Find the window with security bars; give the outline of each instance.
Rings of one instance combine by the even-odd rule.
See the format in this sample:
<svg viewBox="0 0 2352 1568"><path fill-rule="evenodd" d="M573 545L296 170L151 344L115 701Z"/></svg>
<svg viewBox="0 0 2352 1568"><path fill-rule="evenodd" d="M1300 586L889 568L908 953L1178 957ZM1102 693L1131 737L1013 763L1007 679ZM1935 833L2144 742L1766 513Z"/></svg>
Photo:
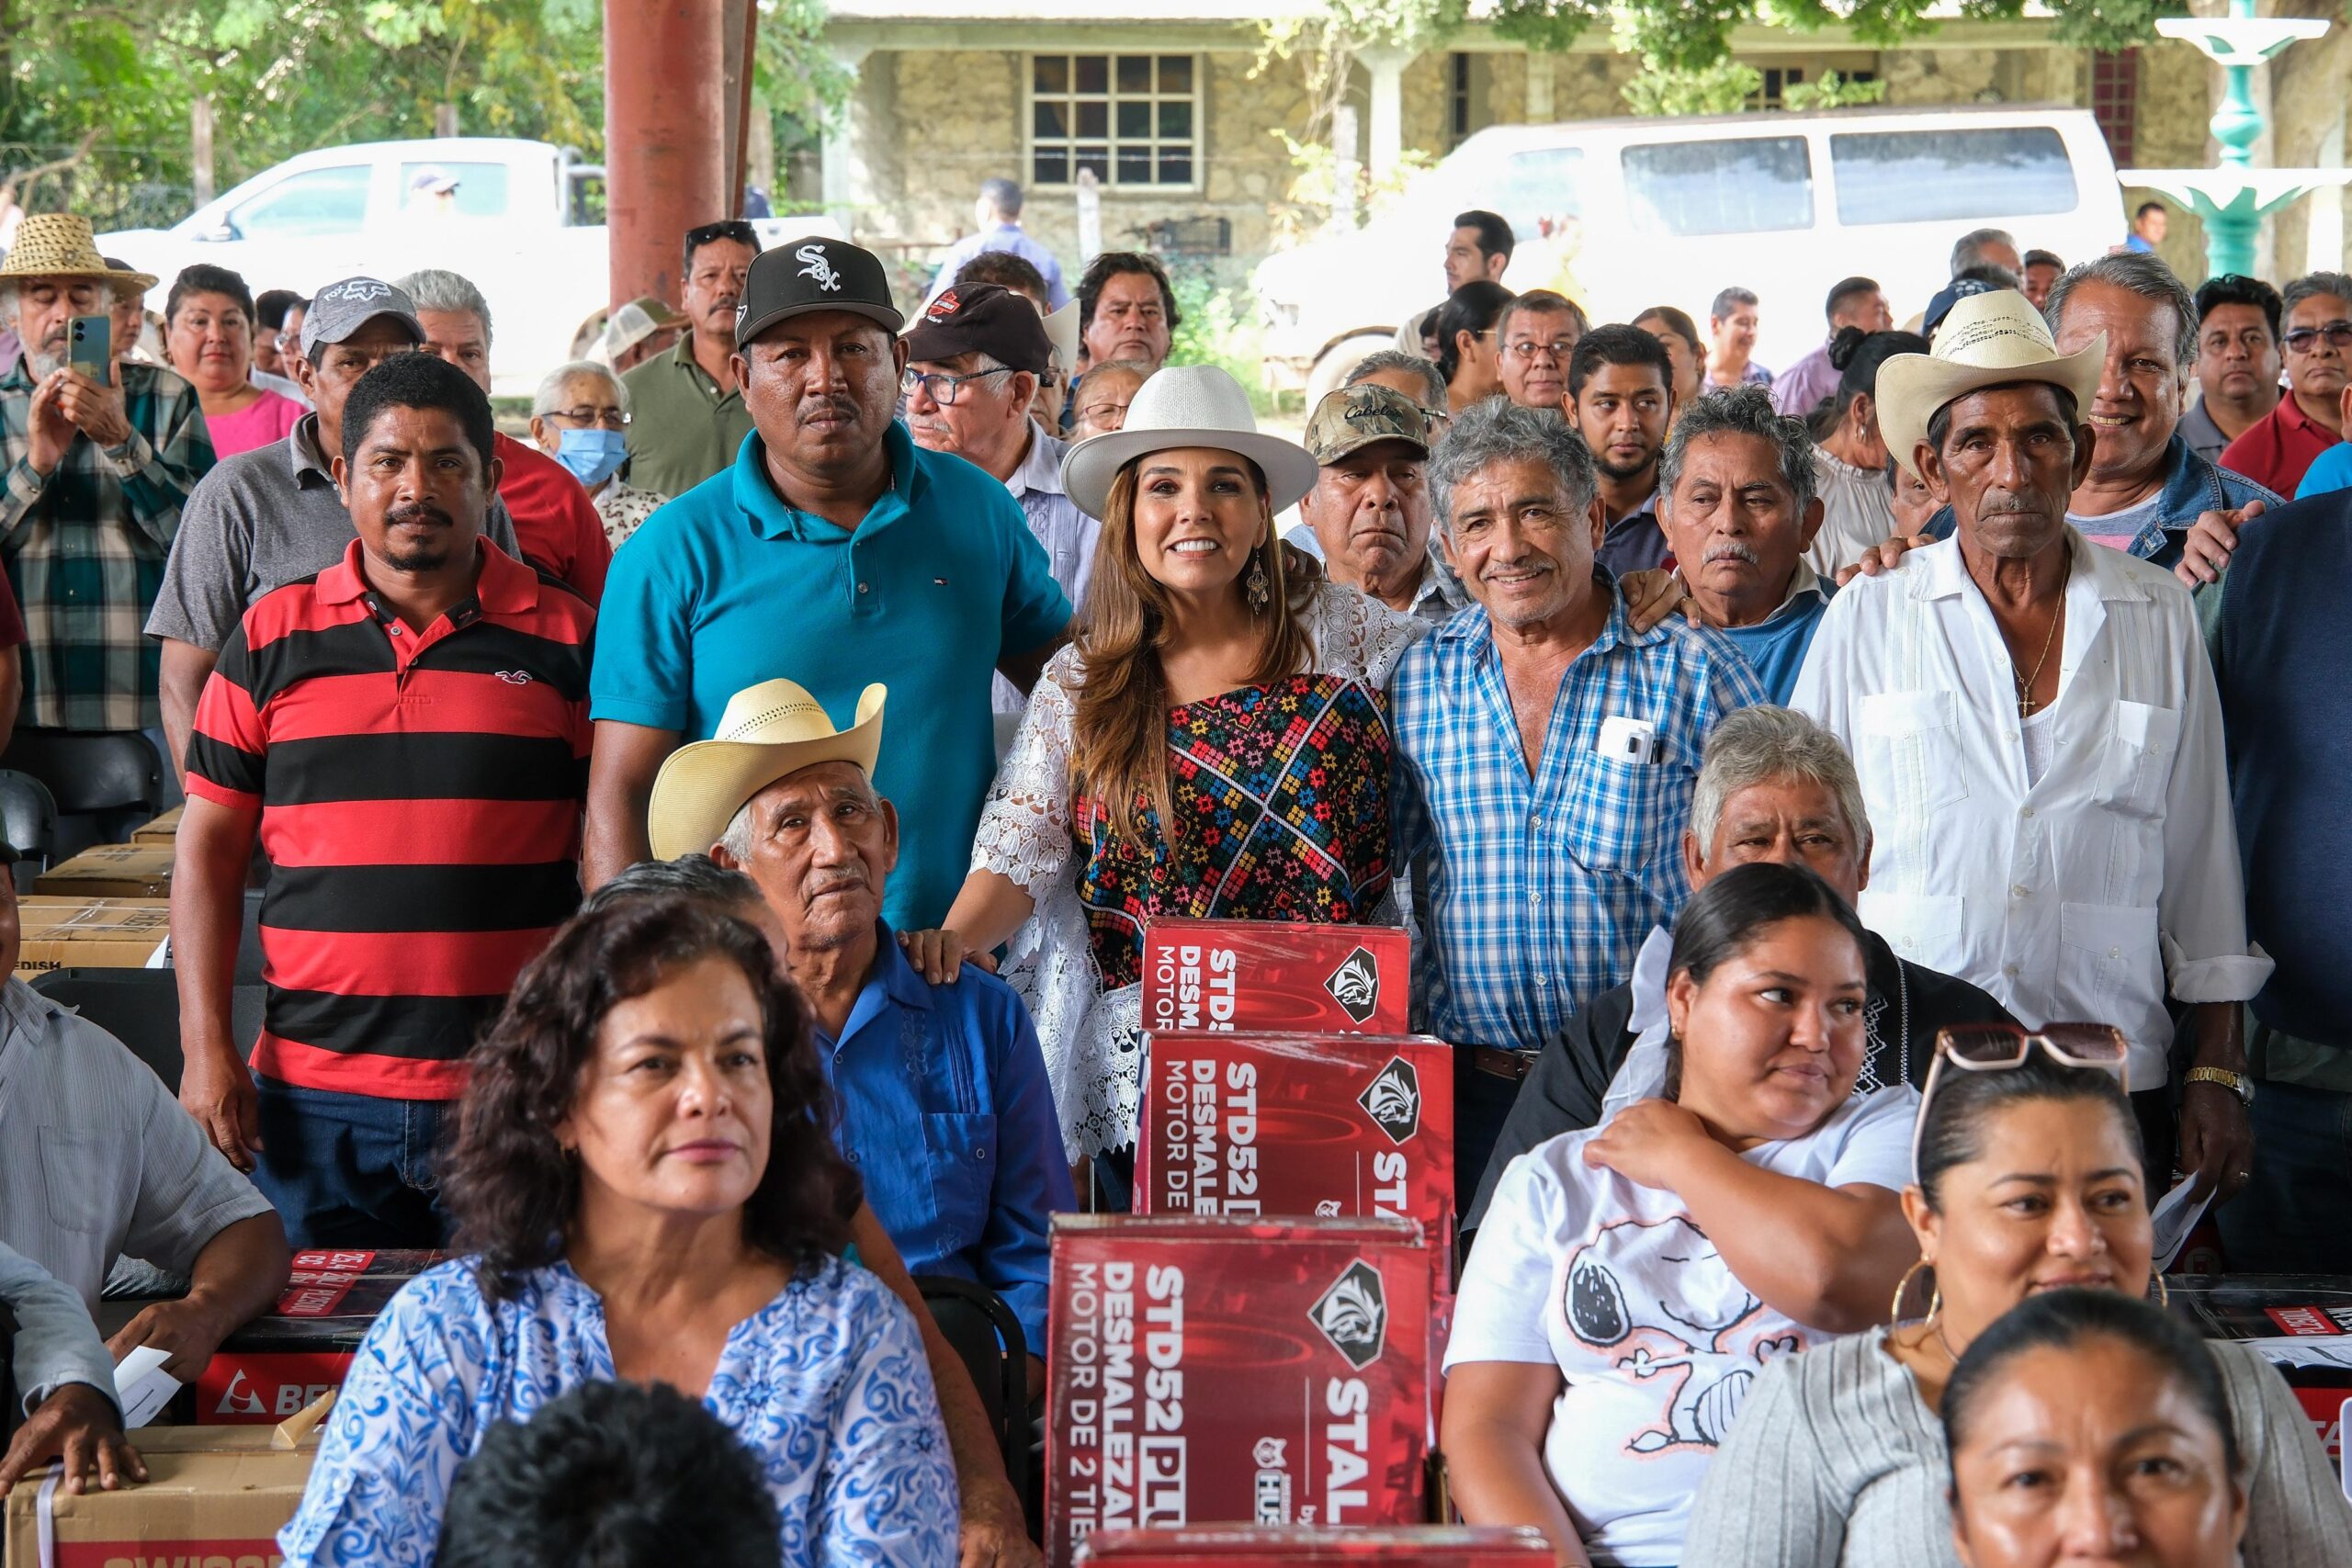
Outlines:
<svg viewBox="0 0 2352 1568"><path fill-rule="evenodd" d="M1191 186L1197 183L1200 71L1197 57L1187 54L1042 54L1030 57L1031 184L1045 186L1068 186L1085 169L1106 186L1136 187Z"/></svg>
<svg viewBox="0 0 2352 1568"><path fill-rule="evenodd" d="M2134 162L2138 76L2138 50L2094 52L2091 61L2091 107L2097 123L2109 142L2113 162L2120 167Z"/></svg>
<svg viewBox="0 0 2352 1568"><path fill-rule="evenodd" d="M1747 98L1745 107L1751 110L1785 108L1787 88L1822 80L1824 75L1834 72L1846 84L1870 83L1878 80L1874 63L1856 64L1833 62L1810 66L1775 66L1759 68L1760 81L1757 90Z"/></svg>

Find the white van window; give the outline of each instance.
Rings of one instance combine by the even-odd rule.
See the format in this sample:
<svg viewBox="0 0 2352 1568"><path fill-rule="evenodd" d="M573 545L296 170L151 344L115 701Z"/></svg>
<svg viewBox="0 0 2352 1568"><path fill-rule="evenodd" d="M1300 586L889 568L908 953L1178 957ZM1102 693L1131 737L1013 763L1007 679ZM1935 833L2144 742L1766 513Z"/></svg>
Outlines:
<svg viewBox="0 0 2352 1568"><path fill-rule="evenodd" d="M2070 212L2079 204L2075 174L2061 134L2050 126L2013 128L1838 133L1829 138L1839 220L1846 225L1952 220Z"/></svg>
<svg viewBox="0 0 2352 1568"><path fill-rule="evenodd" d="M1658 143L1627 146L1622 155L1626 198L1634 231L1647 235L1680 237L1805 229L1813 220L1812 178L1808 147L1802 136Z"/></svg>
<svg viewBox="0 0 2352 1568"><path fill-rule="evenodd" d="M226 219L238 238L289 238L357 232L364 220L372 169L365 164L308 171L292 175L232 210Z"/></svg>
<svg viewBox="0 0 2352 1568"><path fill-rule="evenodd" d="M1585 152L1578 147L1537 149L1512 154L1483 191L1481 204L1501 215L1520 240L1555 233L1582 216L1580 182Z"/></svg>

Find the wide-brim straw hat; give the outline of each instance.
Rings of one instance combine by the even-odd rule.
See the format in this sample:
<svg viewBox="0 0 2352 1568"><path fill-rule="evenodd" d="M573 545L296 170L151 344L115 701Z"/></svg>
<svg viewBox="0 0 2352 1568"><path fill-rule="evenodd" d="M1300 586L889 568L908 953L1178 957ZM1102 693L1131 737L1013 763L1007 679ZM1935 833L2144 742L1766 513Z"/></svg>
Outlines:
<svg viewBox="0 0 2352 1568"><path fill-rule="evenodd" d="M155 287L159 280L156 276L111 266L97 250L88 220L71 214L37 214L25 217L0 268L0 279L40 276L103 278L119 288L133 288L142 293Z"/></svg>
<svg viewBox="0 0 2352 1568"><path fill-rule="evenodd" d="M1898 355L1885 359L1878 371L1875 396L1881 434L1892 457L1917 478L1916 447L1926 441L1928 423L1937 410L1976 389L2039 380L2071 392L2079 411L2086 412L2099 382L2106 351L2104 333L2075 354L2060 355L2046 321L2020 292L2002 288L1960 299L1944 319L1928 355Z"/></svg>
<svg viewBox="0 0 2352 1568"><path fill-rule="evenodd" d="M881 683L867 684L859 697L854 724L838 731L822 705L802 687L788 679L775 679L744 689L729 699L713 739L686 745L670 755L658 773L649 808L649 836L652 855L666 862L690 852L707 852L724 835L738 809L770 784L802 769L825 761L848 761L872 775L878 754L887 690Z"/></svg>
<svg viewBox="0 0 2352 1568"><path fill-rule="evenodd" d="M1043 319L1048 340L1065 374L1075 369L1081 347L1078 301L1073 299L1060 309L1045 313Z"/></svg>
<svg viewBox="0 0 2352 1568"><path fill-rule="evenodd" d="M1247 393L1230 374L1215 367L1165 367L1146 379L1130 402L1123 428L1078 441L1063 455L1061 476L1066 493L1083 513L1101 520L1111 485L1122 467L1149 453L1182 448L1207 448L1231 451L1253 462L1266 477L1272 508L1280 513L1315 488L1319 471L1312 457L1297 443L1259 432Z"/></svg>

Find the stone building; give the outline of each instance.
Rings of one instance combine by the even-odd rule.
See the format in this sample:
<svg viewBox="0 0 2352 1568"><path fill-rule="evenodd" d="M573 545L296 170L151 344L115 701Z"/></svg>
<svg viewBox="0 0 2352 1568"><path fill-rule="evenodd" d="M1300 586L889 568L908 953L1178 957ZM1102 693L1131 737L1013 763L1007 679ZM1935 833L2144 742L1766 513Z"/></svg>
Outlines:
<svg viewBox="0 0 2352 1568"><path fill-rule="evenodd" d="M828 45L857 78L852 104L823 146L824 200L861 237L917 269L972 225L972 195L983 177L1009 175L1030 193L1025 226L1072 263L1080 255L1076 175L1090 166L1099 180L1101 248L1160 248L1237 277L1303 215L1293 200L1301 171L1282 138L1306 132L1309 100L1299 65L1264 54L1264 20L1316 8L1317 0L1148 0L1112 8L1092 0L831 0ZM1954 20L1898 49L1867 49L1838 30L1740 29L1733 52L1765 75L1758 107L1776 107L1783 89L1830 73L1883 80L1890 106L2050 102L2093 107L2121 167L2201 166L2214 156L2206 129L2219 76L2189 45L2164 42L2111 55L2057 45L2048 20ZM1614 117L1629 112L1621 91L1637 68L1597 28L1560 53L1531 53L1475 21L1431 50L1360 55L1349 95L1359 157L1377 186L1488 125ZM2341 164L2352 41L2341 0L2292 0L2267 10L2332 17L2337 28L2256 73L2278 127L2260 163ZM2264 271L2278 276L2343 260L2345 229L2340 192L2296 202L2265 233ZM2202 237L2193 219L2177 212L2165 254L2186 277L2203 276ZM2219 0L2192 0L2193 10L2221 10Z"/></svg>

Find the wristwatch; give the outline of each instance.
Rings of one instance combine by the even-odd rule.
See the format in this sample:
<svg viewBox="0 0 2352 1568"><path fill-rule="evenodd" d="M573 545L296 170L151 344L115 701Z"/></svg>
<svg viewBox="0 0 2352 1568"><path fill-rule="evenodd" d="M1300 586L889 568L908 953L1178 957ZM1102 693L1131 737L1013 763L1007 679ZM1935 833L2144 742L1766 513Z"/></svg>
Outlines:
<svg viewBox="0 0 2352 1568"><path fill-rule="evenodd" d="M2236 1096L2244 1106L2250 1108L2255 1099L2255 1083L2248 1076L2212 1066L2197 1066L2185 1075L2184 1083L2212 1083L2226 1089Z"/></svg>

